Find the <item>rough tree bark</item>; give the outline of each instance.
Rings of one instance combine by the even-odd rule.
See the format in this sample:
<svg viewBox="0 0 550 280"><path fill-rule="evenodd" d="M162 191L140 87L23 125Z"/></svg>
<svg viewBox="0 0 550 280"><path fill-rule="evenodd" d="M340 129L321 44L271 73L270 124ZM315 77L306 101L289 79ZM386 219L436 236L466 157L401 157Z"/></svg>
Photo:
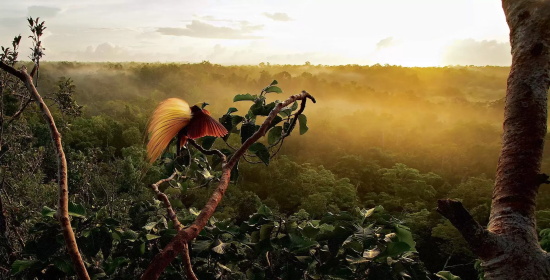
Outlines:
<svg viewBox="0 0 550 280"><path fill-rule="evenodd" d="M503 0L502 5L510 31L510 40L512 51L512 66L508 77L501 152L498 164L493 194L489 225L485 228L478 224L467 211L460 202L449 200L439 200L438 211L452 222L461 233L474 253L482 260L482 265L486 279L550 279L550 256L542 250L538 242L535 217L536 197L540 184L547 181L548 176L540 174L540 169L545 137L547 132L547 96L550 83L550 0Z"/></svg>
<svg viewBox="0 0 550 280"><path fill-rule="evenodd" d="M305 91L301 93L293 96L275 106L258 130L251 137L247 139L237 151L227 160L224 154L218 150L211 151L202 149L199 145L195 145L193 141L190 142L203 153L208 154L217 154L222 160L222 174L218 185L202 210L195 220L193 224L179 231L178 233L164 249L158 254L154 258L142 276L142 280L158 279L161 274L179 253L186 251L188 242L196 238L205 226L217 207L224 195L230 182L231 171L235 165L245 153L250 146L266 133L272 121L283 108L290 105L296 101L301 100L301 106L295 116L291 125L295 124L298 115L302 113L305 108L307 99L312 100L315 104L315 99ZM189 265L188 260L185 260L187 265Z"/></svg>
<svg viewBox="0 0 550 280"><path fill-rule="evenodd" d="M47 106L38 92L33 82L32 77L37 70L36 65L29 76L24 66L21 70L17 70L10 66L0 61L0 69L1 69L20 79L24 84L38 105L46 122L48 123L51 134L52 141L57 154L58 162L59 197L58 204L58 208L56 216L60 223L67 248L68 253L73 263L73 266L79 279L84 280L90 278L78 249L74 233L71 226L68 211L68 190L67 163L61 140L61 136L57 129L55 122Z"/></svg>

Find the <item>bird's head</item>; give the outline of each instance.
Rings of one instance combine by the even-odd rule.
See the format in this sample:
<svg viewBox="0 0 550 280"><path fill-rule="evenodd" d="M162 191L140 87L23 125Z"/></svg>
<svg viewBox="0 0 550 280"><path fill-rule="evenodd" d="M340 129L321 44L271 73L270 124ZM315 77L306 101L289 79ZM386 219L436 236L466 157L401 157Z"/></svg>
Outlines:
<svg viewBox="0 0 550 280"><path fill-rule="evenodd" d="M203 109L208 105L209 105L208 103L204 102L200 102L194 105L195 106L196 106L201 109Z"/></svg>

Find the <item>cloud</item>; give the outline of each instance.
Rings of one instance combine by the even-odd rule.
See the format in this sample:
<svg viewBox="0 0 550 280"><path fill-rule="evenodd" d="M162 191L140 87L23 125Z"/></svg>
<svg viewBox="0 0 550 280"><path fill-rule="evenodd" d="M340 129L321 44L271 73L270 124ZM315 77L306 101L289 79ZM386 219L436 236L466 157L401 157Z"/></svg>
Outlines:
<svg viewBox="0 0 550 280"><path fill-rule="evenodd" d="M263 26L259 25L250 25L249 23L240 21L238 28L233 28L222 26L216 26L198 20L194 20L184 28L176 28L168 27L158 28L157 32L165 35L180 36L184 36L200 38L234 39L258 39L262 37L249 34L255 31L263 29Z"/></svg>
<svg viewBox="0 0 550 280"><path fill-rule="evenodd" d="M61 10L60 8L44 6L39 6L35 5L33 6L29 6L28 9L28 14L29 16L45 18L46 17L53 17L57 15Z"/></svg>
<svg viewBox="0 0 550 280"><path fill-rule="evenodd" d="M464 40L459 40L455 41L448 46L443 55L442 61L444 65L474 65L483 66L487 65L508 66L511 64L510 44L503 42L498 42L494 40L489 41L485 40L481 41L477 41L473 39L466 39Z"/></svg>
<svg viewBox="0 0 550 280"><path fill-rule="evenodd" d="M376 49L379 50L386 48L391 47L397 44L396 40L392 37L388 37L379 41L376 45Z"/></svg>
<svg viewBox="0 0 550 280"><path fill-rule="evenodd" d="M275 13L264 13L262 14L269 18L275 21L291 21L292 19L286 13L282 13L279 12Z"/></svg>

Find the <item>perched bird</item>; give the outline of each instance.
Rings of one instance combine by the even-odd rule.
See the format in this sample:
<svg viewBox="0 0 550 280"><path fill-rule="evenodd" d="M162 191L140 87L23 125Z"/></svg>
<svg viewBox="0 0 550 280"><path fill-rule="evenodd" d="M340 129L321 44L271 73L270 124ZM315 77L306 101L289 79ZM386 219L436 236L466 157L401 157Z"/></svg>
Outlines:
<svg viewBox="0 0 550 280"><path fill-rule="evenodd" d="M158 158L167 147L173 138L177 136L178 150L186 144L188 138L193 139L199 138L205 136L210 136L221 137L229 133L224 126L210 116L210 113L203 108L209 103L202 102L190 107L186 101L176 98L169 98L159 104L153 113L148 126L149 141L147 145L147 157L149 162L152 163Z"/></svg>

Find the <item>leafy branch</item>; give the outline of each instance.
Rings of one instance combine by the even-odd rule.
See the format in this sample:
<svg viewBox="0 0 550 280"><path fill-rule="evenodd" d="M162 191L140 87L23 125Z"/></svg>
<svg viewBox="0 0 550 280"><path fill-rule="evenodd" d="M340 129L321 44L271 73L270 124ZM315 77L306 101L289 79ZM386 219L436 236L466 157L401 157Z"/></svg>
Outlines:
<svg viewBox="0 0 550 280"><path fill-rule="evenodd" d="M202 148L197 148L206 154L217 154L221 157L222 171L219 183L211 195L209 199L193 223L189 226L180 231L160 253L156 255L143 275L141 279L157 279L160 275L179 253L183 252L187 243L195 239L204 228L223 197L231 180L231 175L233 168L237 165L239 161L250 148L253 152L259 150L253 150L254 145L262 144L257 142L261 137L265 136L268 130L273 127L274 119L279 118L278 114L286 107L299 100L311 99L315 104L315 98L305 91L303 91L299 94L290 96L287 100L269 106L270 110L262 125L243 141L242 145L227 159L221 151L213 150L212 152ZM255 115L247 114L250 119L255 118ZM227 113L236 112L230 109ZM243 136L242 131L244 128L241 127L241 136ZM259 97L264 97L264 92ZM258 155L262 158L266 155ZM268 153L267 158L270 158ZM305 102L303 106L305 109Z"/></svg>

